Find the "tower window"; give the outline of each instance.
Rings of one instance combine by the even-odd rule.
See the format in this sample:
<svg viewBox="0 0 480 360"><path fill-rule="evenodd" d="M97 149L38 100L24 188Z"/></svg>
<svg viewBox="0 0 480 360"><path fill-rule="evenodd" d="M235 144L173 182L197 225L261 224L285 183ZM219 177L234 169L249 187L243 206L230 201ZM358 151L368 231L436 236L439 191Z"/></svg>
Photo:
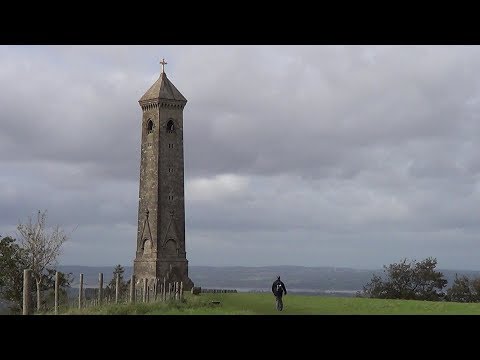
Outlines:
<svg viewBox="0 0 480 360"><path fill-rule="evenodd" d="M153 123L151 119L149 119L147 123L147 133L149 134L153 132Z"/></svg>
<svg viewBox="0 0 480 360"><path fill-rule="evenodd" d="M175 131L175 128L173 120L169 120L167 124L167 132L169 132L170 133Z"/></svg>
<svg viewBox="0 0 480 360"><path fill-rule="evenodd" d="M174 146L174 144L173 143L169 143L168 146L169 148L173 148Z"/></svg>
<svg viewBox="0 0 480 360"><path fill-rule="evenodd" d="M150 255L152 250L151 245L152 245L150 240L149 239L145 239L143 243L142 250L144 255Z"/></svg>

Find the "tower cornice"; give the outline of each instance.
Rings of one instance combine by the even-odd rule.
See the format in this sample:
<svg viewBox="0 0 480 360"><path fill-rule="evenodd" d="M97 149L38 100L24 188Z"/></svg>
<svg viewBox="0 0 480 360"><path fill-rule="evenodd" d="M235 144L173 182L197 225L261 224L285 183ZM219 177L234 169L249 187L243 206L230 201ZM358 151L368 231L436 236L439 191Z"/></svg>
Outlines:
<svg viewBox="0 0 480 360"><path fill-rule="evenodd" d="M158 99L144 100L139 100L139 104L141 107L143 111L149 110L157 108L174 108L183 109L188 101L183 101L164 99L160 99L156 98Z"/></svg>

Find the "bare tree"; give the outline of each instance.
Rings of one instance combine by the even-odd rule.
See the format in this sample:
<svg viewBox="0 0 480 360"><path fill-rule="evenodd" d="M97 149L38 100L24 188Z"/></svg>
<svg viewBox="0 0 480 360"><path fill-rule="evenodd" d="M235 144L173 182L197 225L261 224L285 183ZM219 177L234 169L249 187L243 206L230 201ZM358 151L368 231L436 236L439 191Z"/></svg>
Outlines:
<svg viewBox="0 0 480 360"><path fill-rule="evenodd" d="M38 210L36 222L30 216L25 224L20 222L17 226L20 236L20 241L21 247L25 250L32 273L36 283L37 295L37 311L41 310L41 285L48 268L56 265L58 256L60 255L61 247L65 241L69 238L63 229L58 225L48 229L46 225L47 215L47 210L42 211Z"/></svg>

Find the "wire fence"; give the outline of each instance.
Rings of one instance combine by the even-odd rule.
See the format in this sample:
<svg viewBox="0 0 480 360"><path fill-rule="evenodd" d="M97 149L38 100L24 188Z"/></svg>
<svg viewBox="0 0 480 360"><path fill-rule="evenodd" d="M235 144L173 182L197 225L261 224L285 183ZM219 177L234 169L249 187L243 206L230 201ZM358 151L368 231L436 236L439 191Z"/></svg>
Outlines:
<svg viewBox="0 0 480 360"><path fill-rule="evenodd" d="M160 279L136 279L132 274L127 290L125 284L121 283L119 275L117 274L114 288L108 286L104 289L103 284L103 274L100 272L98 287L89 287L85 286L83 274L80 274L80 283L78 289L78 296L74 298L65 295L64 290L59 289L59 277L56 275L54 293L54 314L60 314L59 308L63 312L71 308L78 308L80 309L113 304L126 304L138 302L148 303L152 302L183 301L184 297L184 286L183 282L175 281L170 281L166 278ZM23 314L28 315L33 314L33 287L32 289L33 282L31 270L26 269L24 273L23 296Z"/></svg>

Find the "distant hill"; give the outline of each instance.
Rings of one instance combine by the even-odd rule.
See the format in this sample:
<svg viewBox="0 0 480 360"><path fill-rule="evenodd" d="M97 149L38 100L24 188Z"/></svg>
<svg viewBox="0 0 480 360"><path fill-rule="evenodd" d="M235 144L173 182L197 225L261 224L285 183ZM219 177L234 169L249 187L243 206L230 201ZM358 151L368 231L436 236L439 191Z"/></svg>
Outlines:
<svg viewBox="0 0 480 360"><path fill-rule="evenodd" d="M9 312L8 309L8 303L6 301L0 300L0 315L7 314Z"/></svg>
<svg viewBox="0 0 480 360"><path fill-rule="evenodd" d="M204 288L235 288L241 291L269 291L272 283L278 273L286 285L287 289L297 293L320 292L353 293L363 287L371 278L374 273L381 274L383 270L361 270L348 268L330 267L275 266L257 267L241 267L237 266L227 267L189 266L189 275L195 284ZM59 270L63 272L72 272L74 276L74 287L78 286L79 274L83 272L85 285L89 287L98 287L98 274L103 271L105 284L111 280L114 267L65 266L60 266ZM480 276L480 271L460 270L441 270L445 276L450 286L453 282L456 273L469 276ZM132 267L125 266L125 278L130 278L132 271Z"/></svg>

